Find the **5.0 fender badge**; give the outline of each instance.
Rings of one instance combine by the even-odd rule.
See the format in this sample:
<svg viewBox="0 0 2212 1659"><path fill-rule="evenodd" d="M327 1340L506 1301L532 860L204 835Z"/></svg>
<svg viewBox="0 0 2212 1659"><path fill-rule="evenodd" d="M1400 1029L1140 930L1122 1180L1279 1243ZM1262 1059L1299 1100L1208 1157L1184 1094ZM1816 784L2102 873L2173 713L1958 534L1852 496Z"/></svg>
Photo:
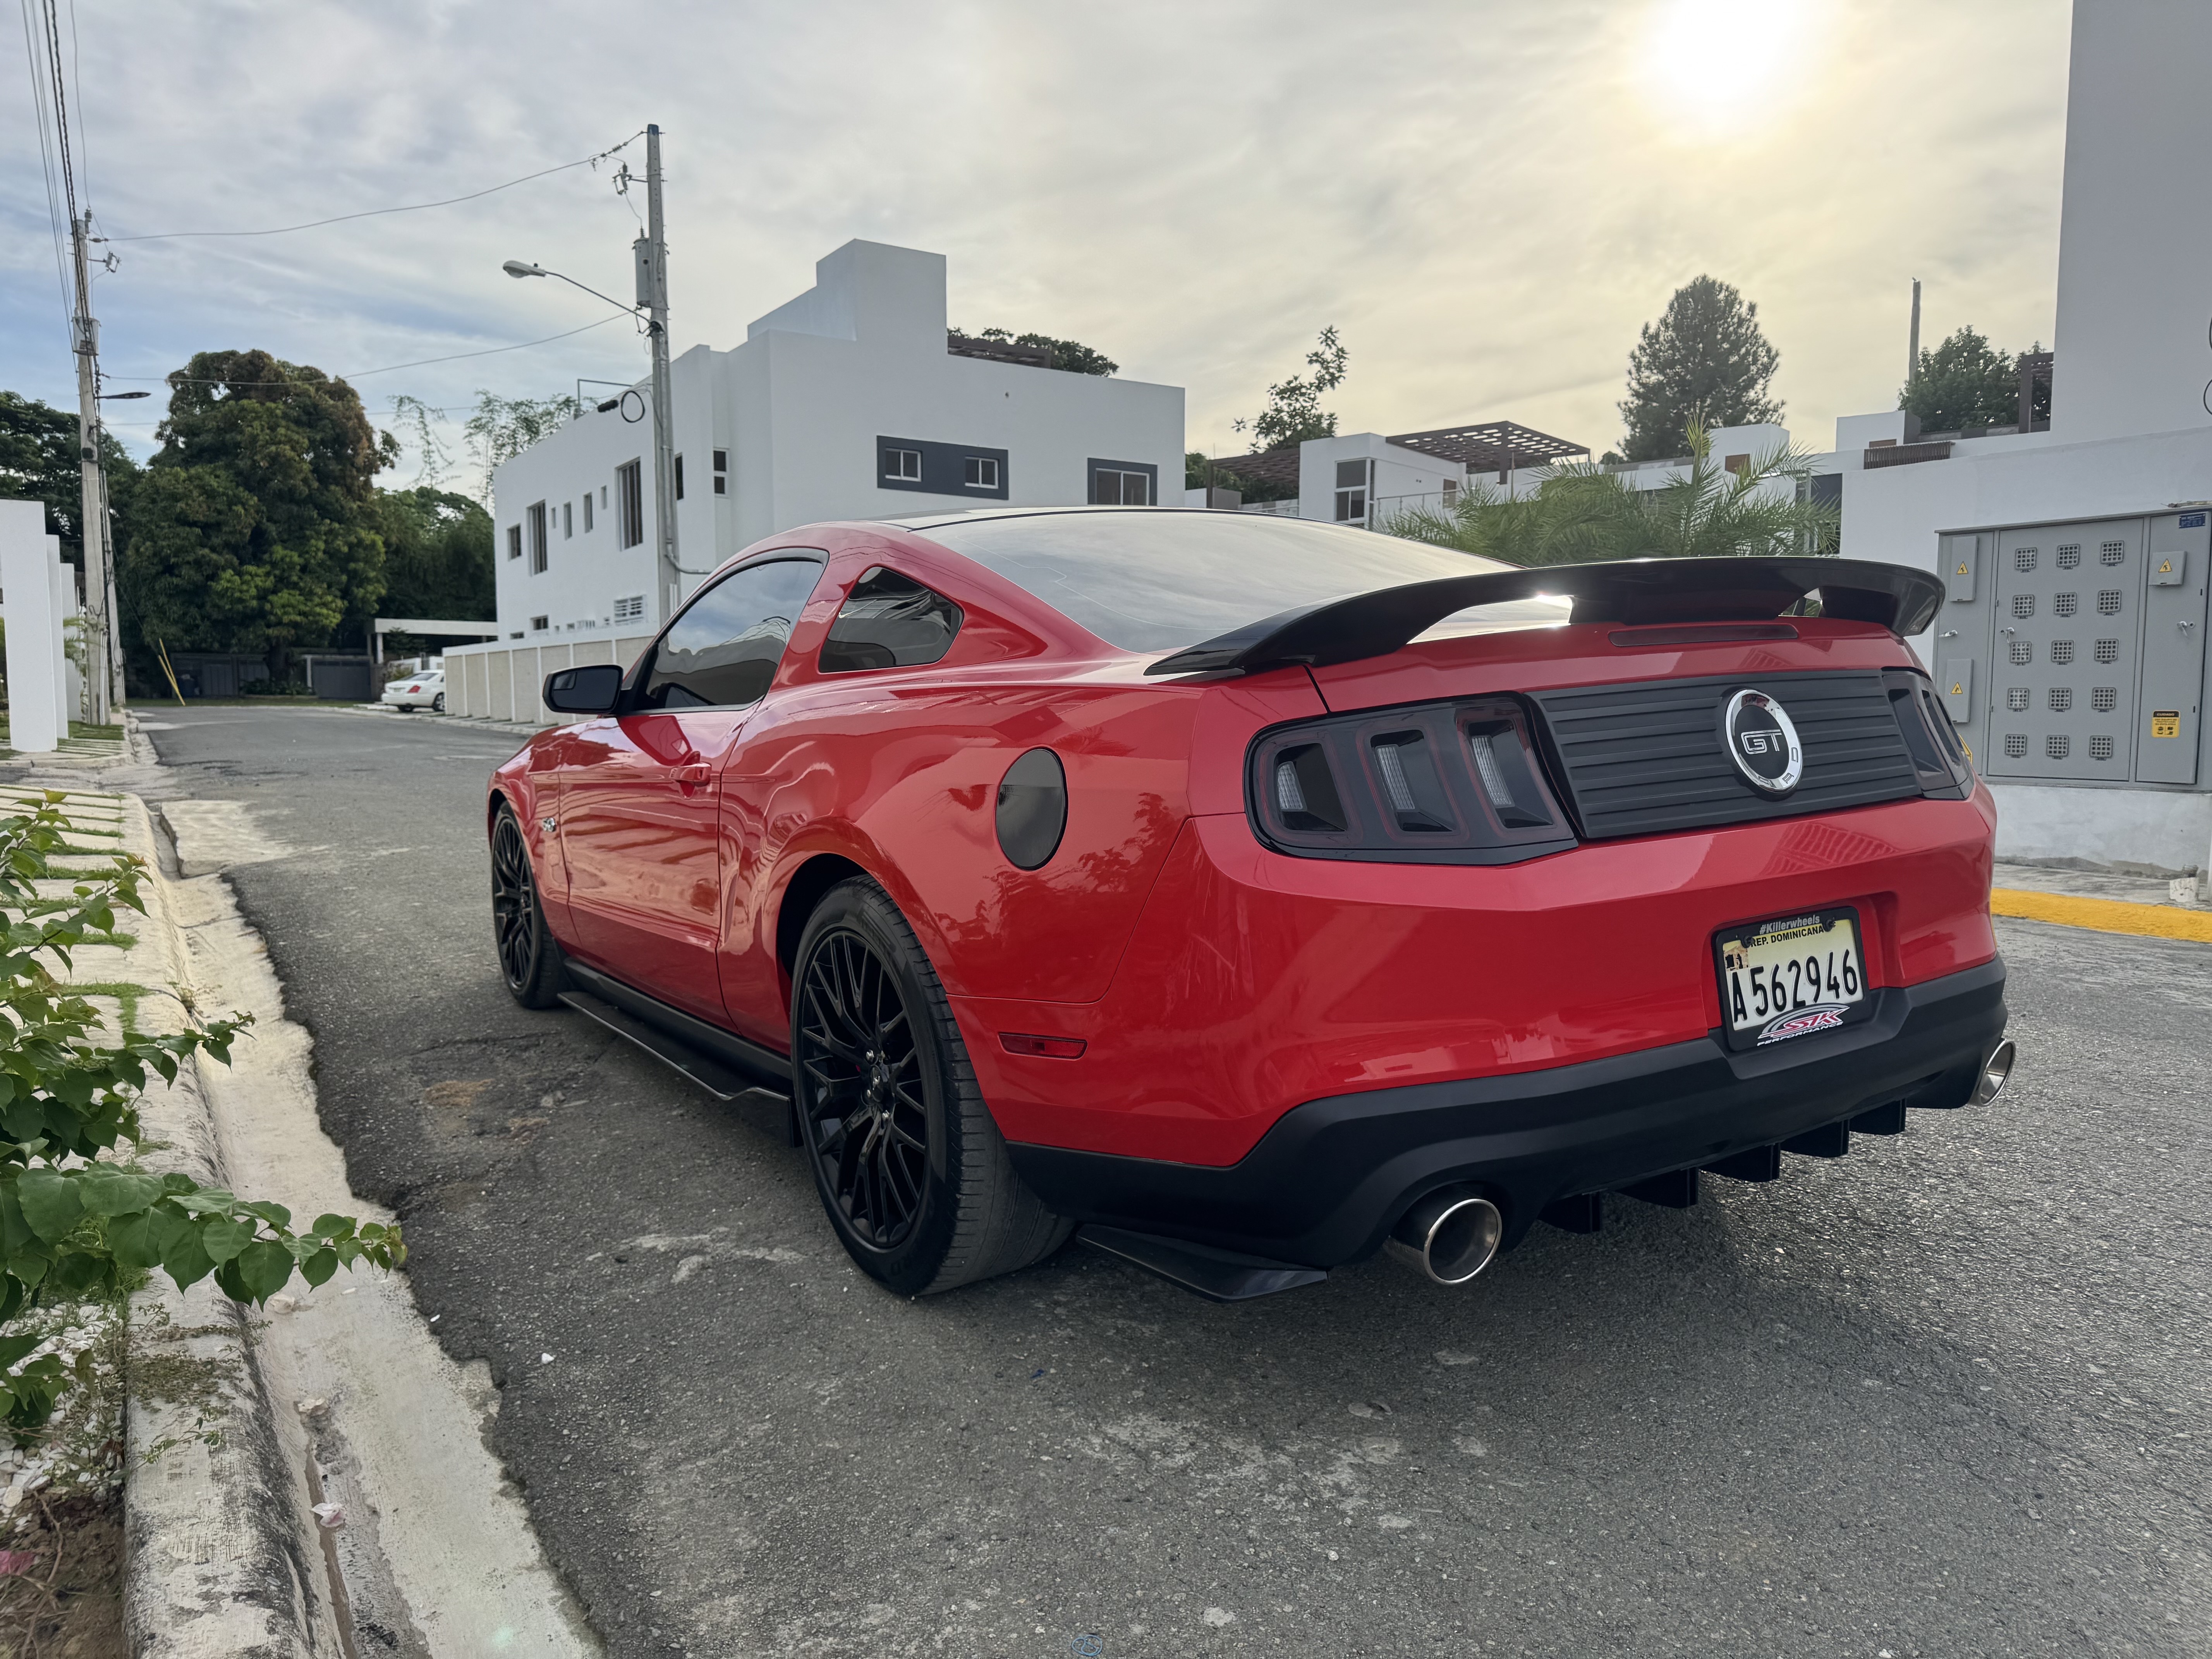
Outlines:
<svg viewBox="0 0 2212 1659"><path fill-rule="evenodd" d="M1799 784L1804 769L1802 745L1795 726L1779 703L1762 691L1746 688L1735 693L1724 707L1720 725L1723 744L1740 775L1761 793L1777 797L1787 794Z"/></svg>

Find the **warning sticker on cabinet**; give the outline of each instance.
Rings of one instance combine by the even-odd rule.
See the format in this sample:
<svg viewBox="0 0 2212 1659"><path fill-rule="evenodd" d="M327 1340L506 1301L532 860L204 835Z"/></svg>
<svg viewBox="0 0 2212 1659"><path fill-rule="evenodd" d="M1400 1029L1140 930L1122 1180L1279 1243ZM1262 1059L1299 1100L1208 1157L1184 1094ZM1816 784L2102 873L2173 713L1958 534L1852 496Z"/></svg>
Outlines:
<svg viewBox="0 0 2212 1659"><path fill-rule="evenodd" d="M2160 710L2153 712L2151 717L2151 736L2160 738L2178 738L2180 735L2180 716L2179 711Z"/></svg>

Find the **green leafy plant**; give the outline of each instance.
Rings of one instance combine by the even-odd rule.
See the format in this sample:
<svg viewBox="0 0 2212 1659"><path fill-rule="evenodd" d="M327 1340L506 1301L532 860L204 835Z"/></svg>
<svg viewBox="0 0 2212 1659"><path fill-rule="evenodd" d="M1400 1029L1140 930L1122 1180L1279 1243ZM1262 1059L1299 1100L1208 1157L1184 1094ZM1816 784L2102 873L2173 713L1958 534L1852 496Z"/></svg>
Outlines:
<svg viewBox="0 0 2212 1659"><path fill-rule="evenodd" d="M132 854L106 854L96 875L55 872L51 863L69 844L62 794L48 792L36 809L0 818L0 1407L19 1437L43 1424L70 1378L52 1355L25 1361L41 1339L6 1330L6 1323L31 1305L119 1293L140 1273L165 1271L181 1290L209 1276L238 1301L264 1304L296 1273L313 1286L360 1261L393 1269L406 1257L400 1228L326 1213L299 1230L283 1205L242 1199L179 1173L149 1174L131 1161L143 1139L137 1102L150 1074L172 1083L195 1052L224 1061L251 1016L204 1020L191 1015L184 1030L148 1034L127 1029L107 1042L95 1005L54 976L50 961L68 967L73 946L113 935L118 908L143 911L144 861Z"/></svg>
<svg viewBox="0 0 2212 1659"><path fill-rule="evenodd" d="M1691 463L1655 489L1636 489L1620 475L1588 463L1564 463L1541 474L1534 491L1509 499L1480 482L1468 486L1449 510L1415 509L1396 515L1383 526L1392 533L1524 566L1632 558L1823 555L1837 552L1841 514L1834 502L1814 500L1808 487L1811 457L1784 445L1747 458L1734 468L1713 458L1707 432L1693 422L1686 429Z"/></svg>

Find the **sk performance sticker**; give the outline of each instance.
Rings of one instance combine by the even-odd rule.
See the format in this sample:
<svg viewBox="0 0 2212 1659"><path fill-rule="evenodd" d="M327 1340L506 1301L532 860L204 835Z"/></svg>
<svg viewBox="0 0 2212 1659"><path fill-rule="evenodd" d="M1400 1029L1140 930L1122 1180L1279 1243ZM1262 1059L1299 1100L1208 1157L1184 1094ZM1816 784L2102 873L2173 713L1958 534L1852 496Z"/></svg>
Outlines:
<svg viewBox="0 0 2212 1659"><path fill-rule="evenodd" d="M1849 1005L1823 1005L1800 1010L1772 1021L1761 1030L1758 1041L1762 1045L1839 1027Z"/></svg>

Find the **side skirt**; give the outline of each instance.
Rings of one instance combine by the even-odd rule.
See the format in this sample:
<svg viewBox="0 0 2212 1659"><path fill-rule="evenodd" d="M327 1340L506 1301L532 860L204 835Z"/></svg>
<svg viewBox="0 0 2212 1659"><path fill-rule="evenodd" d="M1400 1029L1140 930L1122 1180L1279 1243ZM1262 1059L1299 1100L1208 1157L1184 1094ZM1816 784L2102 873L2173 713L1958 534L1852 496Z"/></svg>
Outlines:
<svg viewBox="0 0 2212 1659"><path fill-rule="evenodd" d="M580 988L562 993L560 1001L666 1065L716 1099L735 1106L739 1115L764 1132L797 1146L787 1064L781 1058L572 961L566 969Z"/></svg>

